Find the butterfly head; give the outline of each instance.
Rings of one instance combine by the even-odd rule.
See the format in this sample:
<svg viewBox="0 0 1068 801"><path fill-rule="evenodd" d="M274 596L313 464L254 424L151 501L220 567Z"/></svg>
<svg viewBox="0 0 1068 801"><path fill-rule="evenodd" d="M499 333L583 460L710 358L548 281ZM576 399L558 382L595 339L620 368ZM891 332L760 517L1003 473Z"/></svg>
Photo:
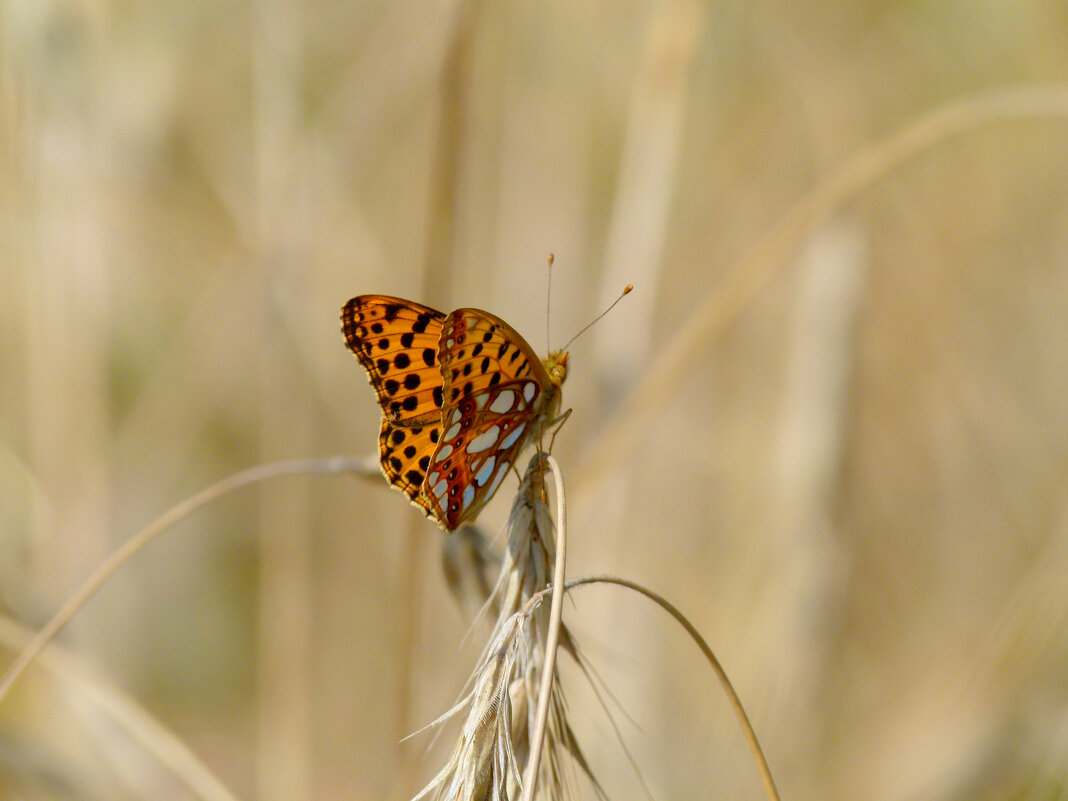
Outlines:
<svg viewBox="0 0 1068 801"><path fill-rule="evenodd" d="M557 351L551 352L548 357L542 360L543 365L552 382L555 387L560 387L567 377L568 367L567 367L569 355L567 351Z"/></svg>

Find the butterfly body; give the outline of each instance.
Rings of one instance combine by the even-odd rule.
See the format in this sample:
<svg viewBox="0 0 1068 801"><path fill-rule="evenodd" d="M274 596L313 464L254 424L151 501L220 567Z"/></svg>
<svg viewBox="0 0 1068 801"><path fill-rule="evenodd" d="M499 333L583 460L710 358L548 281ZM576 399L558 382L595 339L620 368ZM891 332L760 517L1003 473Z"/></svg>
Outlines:
<svg viewBox="0 0 1068 801"><path fill-rule="evenodd" d="M526 341L505 322L487 311L465 307L446 314L414 302L389 296L365 295L352 298L342 309L342 328L346 342L365 368L384 415L379 438L381 467L388 481L448 532L473 519L496 491L526 443L541 432L560 410L560 387L567 375L567 352L556 352L540 361Z"/></svg>

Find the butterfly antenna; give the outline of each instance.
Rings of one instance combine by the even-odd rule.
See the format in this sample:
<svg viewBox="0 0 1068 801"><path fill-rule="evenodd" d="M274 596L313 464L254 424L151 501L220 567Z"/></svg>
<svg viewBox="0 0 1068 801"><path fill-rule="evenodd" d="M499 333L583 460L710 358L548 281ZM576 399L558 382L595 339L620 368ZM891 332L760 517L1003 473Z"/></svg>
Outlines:
<svg viewBox="0 0 1068 801"><path fill-rule="evenodd" d="M570 339L561 350L566 351L575 340L607 314L628 294L634 289L633 285L628 284L612 304Z"/></svg>
<svg viewBox="0 0 1068 801"><path fill-rule="evenodd" d="M553 253L549 253L547 257L548 279L546 310L546 352L550 352L551 348L549 344L550 336L550 319L551 297L552 266L554 261L554 257Z"/></svg>

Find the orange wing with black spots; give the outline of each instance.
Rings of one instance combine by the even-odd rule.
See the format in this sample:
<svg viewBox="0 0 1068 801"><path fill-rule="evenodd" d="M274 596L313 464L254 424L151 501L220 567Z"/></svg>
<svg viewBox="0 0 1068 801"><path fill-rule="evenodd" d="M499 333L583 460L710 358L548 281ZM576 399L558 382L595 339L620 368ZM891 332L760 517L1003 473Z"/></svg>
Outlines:
<svg viewBox="0 0 1068 801"><path fill-rule="evenodd" d="M496 491L529 438L559 407L559 386L525 340L511 326L490 313L476 309L460 309L449 314L443 325L439 348L444 398L441 442L430 460L423 492L432 512L450 530L475 517ZM556 355L553 364L566 364L566 355Z"/></svg>
<svg viewBox="0 0 1068 801"><path fill-rule="evenodd" d="M383 413L379 442L381 468L389 483L401 491L430 517L434 516L421 492L426 470L439 439L442 401L442 381L436 353L445 314L412 301L386 296L366 295L352 298L342 309L342 328L347 346L354 352L367 372Z"/></svg>
<svg viewBox="0 0 1068 801"><path fill-rule="evenodd" d="M388 296L366 295L351 299L342 310L342 327L347 344L364 366L384 414L379 439L381 465L387 480L448 532L473 519L493 495L532 433L539 432L559 408L559 389L566 375L567 353L553 353L543 364L516 330L492 314L476 309L460 309L448 315L411 301Z"/></svg>
<svg viewBox="0 0 1068 801"><path fill-rule="evenodd" d="M379 438L379 449L381 468L389 483L402 492L429 517L437 519L434 511L422 492L428 466L439 442L440 430L440 420L421 427L410 427L397 425L383 417Z"/></svg>
<svg viewBox="0 0 1068 801"><path fill-rule="evenodd" d="M342 327L347 347L354 352L366 370L385 417L402 426L419 426L431 419L439 419L442 402L442 381L437 359L437 354L444 313L411 301L388 296L366 295L352 298L342 309Z"/></svg>

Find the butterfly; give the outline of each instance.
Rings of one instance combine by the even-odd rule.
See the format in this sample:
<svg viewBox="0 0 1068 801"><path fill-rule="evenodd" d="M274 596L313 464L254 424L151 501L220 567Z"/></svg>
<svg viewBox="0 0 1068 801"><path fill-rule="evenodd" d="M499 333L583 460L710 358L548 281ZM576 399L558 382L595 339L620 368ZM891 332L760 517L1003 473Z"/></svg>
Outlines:
<svg viewBox="0 0 1068 801"><path fill-rule="evenodd" d="M461 308L447 314L409 300L381 295L360 295L349 300L342 309L341 322L346 345L355 354L367 372L383 414L379 438L380 463L386 479L448 533L475 518L492 497L527 442L557 420L561 399L560 388L567 375L568 352L557 350L541 361L523 337L496 315L474 308Z"/></svg>

